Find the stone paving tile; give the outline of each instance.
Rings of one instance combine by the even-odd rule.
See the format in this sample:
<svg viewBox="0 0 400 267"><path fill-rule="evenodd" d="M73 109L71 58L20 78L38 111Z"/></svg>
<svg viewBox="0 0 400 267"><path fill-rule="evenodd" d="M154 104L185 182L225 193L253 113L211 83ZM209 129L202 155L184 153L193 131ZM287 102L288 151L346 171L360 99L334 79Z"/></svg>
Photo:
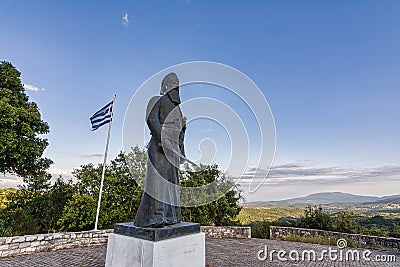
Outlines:
<svg viewBox="0 0 400 267"><path fill-rule="evenodd" d="M280 266L330 266L374 266L378 267L385 266L400 266L400 253L376 251L372 251L370 258L374 261L368 262L364 260L358 261L331 261L326 257L321 261L310 261L306 260L302 261L279 261L275 253L272 262L268 258L263 261L259 260L257 256L258 251L264 249L266 245L269 253L273 250L284 250L288 253L292 250L296 250L300 253L305 250L314 250L318 257L323 250L327 250L331 247L321 245L271 240L257 239L206 239L206 264L211 267L236 267ZM46 252L20 256L5 258L0 258L0 267L20 267L61 266L75 266L79 267L88 266L104 266L106 251L106 246L93 247L69 249L51 252ZM397 262L377 262L375 260L377 255L394 255ZM361 256L363 249L359 249Z"/></svg>
<svg viewBox="0 0 400 267"><path fill-rule="evenodd" d="M4 258L0 258L0 267L43 267L47 266L62 267L66 266L83 267L91 267L104 266L105 262L106 250L106 246L95 246L91 247L68 249L50 252L44 252L26 255Z"/></svg>
<svg viewBox="0 0 400 267"><path fill-rule="evenodd" d="M373 253L369 256L371 259L371 263L362 259L362 255L363 249L358 249L361 261L346 261L346 252L349 249L343 249L343 260L332 261L326 256L323 260L309 261L308 259L296 261L289 261L288 254L292 250L297 250L300 254L305 250L315 250L318 259L323 250L336 249L338 248L314 244L308 244L296 242L291 242L271 240L255 239L227 239L223 240L211 239L207 239L206 244L206 262L211 267L234 266L252 266L256 267L261 266L344 266L400 266L400 253L377 251L370 251ZM288 261L279 261L275 252L273 255L273 261L269 260L269 257L263 261L258 259L257 254L259 250L265 250L265 245L270 253L273 250L283 250L287 253L285 257ZM375 261L377 254L380 258L383 255L394 255L396 262L379 262ZM263 252L260 256L264 256Z"/></svg>

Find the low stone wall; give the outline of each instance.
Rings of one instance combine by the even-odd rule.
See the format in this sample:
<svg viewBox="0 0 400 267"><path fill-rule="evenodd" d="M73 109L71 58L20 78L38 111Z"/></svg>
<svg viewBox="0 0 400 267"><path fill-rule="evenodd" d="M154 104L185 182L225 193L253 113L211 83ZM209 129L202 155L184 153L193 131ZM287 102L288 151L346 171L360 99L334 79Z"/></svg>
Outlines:
<svg viewBox="0 0 400 267"><path fill-rule="evenodd" d="M70 248L103 245L107 243L108 235L114 230L111 229L107 230L87 231L79 232L57 233L43 234L7 237L0 237L0 257L4 257L17 255L28 254L38 252L51 251Z"/></svg>
<svg viewBox="0 0 400 267"><path fill-rule="evenodd" d="M223 226L201 226L201 232L205 233L205 236L209 238L251 238L251 228L249 227L245 227Z"/></svg>
<svg viewBox="0 0 400 267"><path fill-rule="evenodd" d="M71 248L103 245L107 244L108 235L113 232L113 229L109 229L105 230L76 232L56 233L7 237L0 237L0 257L4 257L34 253L39 252L52 251ZM241 227L225 226L219 227L205 226L201 226L201 232L205 233L206 237L211 238L251 238L251 232L250 227Z"/></svg>
<svg viewBox="0 0 400 267"><path fill-rule="evenodd" d="M376 236L372 236L357 234L353 234L343 233L331 231L327 231L315 229L311 229L288 227L270 226L270 238L277 240L283 240L287 236L291 234L293 235L308 236L313 236L330 237L336 239L343 238L348 241L350 240L364 247L373 249L386 250L400 252L400 238L380 237Z"/></svg>

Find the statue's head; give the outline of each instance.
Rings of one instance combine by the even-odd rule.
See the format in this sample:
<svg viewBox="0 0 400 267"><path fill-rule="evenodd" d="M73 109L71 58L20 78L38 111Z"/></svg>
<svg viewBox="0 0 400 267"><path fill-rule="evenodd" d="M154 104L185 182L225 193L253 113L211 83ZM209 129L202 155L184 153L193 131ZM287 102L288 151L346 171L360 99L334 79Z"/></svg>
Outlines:
<svg viewBox="0 0 400 267"><path fill-rule="evenodd" d="M176 74L174 73L169 73L164 77L162 81L161 86L160 94L162 95L172 89L179 88L179 80Z"/></svg>
<svg viewBox="0 0 400 267"><path fill-rule="evenodd" d="M175 103L176 104L180 104L179 87L179 80L176 74L174 73L169 73L162 79L160 94L162 95L167 94L171 101Z"/></svg>

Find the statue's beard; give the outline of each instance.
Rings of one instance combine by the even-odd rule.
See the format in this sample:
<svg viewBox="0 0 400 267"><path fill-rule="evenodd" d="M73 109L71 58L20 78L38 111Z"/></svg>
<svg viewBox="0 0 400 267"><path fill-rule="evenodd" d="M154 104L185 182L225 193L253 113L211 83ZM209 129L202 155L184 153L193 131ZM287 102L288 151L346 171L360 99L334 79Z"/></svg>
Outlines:
<svg viewBox="0 0 400 267"><path fill-rule="evenodd" d="M181 102L179 94L179 91L177 90L171 90L167 92L167 94L169 98L175 105L179 105Z"/></svg>

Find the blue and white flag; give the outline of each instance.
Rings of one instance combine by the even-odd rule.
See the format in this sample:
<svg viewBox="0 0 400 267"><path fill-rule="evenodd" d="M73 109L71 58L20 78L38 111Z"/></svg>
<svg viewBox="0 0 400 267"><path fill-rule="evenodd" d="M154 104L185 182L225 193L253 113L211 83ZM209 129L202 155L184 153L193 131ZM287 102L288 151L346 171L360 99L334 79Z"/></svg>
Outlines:
<svg viewBox="0 0 400 267"><path fill-rule="evenodd" d="M104 107L98 111L90 118L92 127L92 131L96 130L103 125L104 125L111 122L112 118L113 108L113 102L115 101L112 101Z"/></svg>

